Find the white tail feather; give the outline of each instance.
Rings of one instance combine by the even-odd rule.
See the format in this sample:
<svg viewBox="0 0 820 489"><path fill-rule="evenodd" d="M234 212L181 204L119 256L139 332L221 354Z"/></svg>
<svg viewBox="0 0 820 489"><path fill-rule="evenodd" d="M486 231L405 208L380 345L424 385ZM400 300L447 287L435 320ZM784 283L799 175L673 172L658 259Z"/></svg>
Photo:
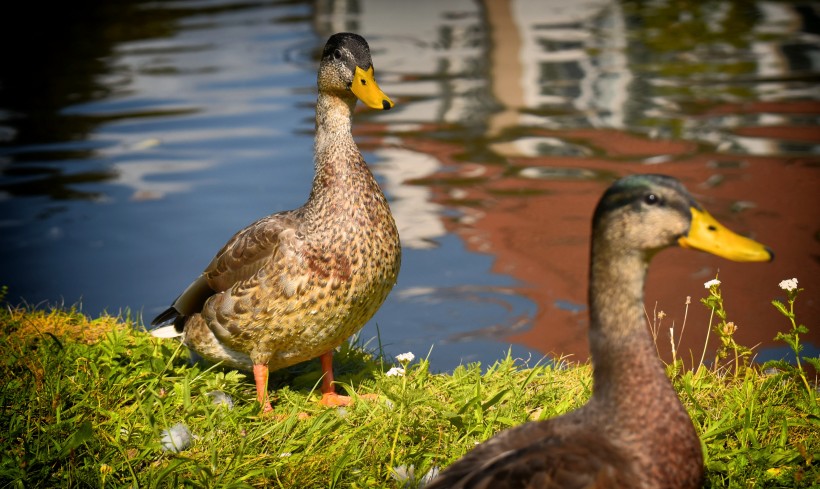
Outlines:
<svg viewBox="0 0 820 489"><path fill-rule="evenodd" d="M182 332L177 331L173 324L166 326L162 327L151 330L150 332L153 336L161 338L171 338L178 337L182 336Z"/></svg>

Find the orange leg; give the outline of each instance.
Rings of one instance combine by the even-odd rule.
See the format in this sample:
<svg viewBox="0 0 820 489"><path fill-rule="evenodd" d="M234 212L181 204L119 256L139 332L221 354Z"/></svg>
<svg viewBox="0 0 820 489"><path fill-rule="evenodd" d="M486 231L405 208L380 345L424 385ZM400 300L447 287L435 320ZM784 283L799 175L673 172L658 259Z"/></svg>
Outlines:
<svg viewBox="0 0 820 489"><path fill-rule="evenodd" d="M253 367L253 372L256 388L258 401L262 407L263 414L272 411L273 409L268 399L267 393L267 389L269 370L267 365L255 365Z"/></svg>
<svg viewBox="0 0 820 489"><path fill-rule="evenodd" d="M333 383L334 382L332 360L332 350L320 355L321 366L323 374L322 387L321 386L322 398L320 403L327 406L347 406L352 402L351 398L347 396L342 396L336 393Z"/></svg>

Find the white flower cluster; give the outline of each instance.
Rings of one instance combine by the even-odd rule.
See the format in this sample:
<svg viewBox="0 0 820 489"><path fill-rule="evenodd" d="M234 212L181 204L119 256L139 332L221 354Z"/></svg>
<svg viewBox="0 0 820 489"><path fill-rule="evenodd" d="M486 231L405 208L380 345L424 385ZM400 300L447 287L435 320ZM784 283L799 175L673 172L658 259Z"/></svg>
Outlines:
<svg viewBox="0 0 820 489"><path fill-rule="evenodd" d="M395 357L398 362L403 366L399 367L393 367L384 374L391 377L394 376L401 377L405 375L405 368L415 357L411 351L406 353L400 354Z"/></svg>
<svg viewBox="0 0 820 489"><path fill-rule="evenodd" d="M790 279L784 280L779 283L779 287L784 290L789 291L793 291L797 289L798 285L798 280L795 278Z"/></svg>
<svg viewBox="0 0 820 489"><path fill-rule="evenodd" d="M721 281L717 279L713 279L704 283L704 287L707 289L709 289L713 286L715 286L720 285Z"/></svg>
<svg viewBox="0 0 820 489"><path fill-rule="evenodd" d="M396 376L400 377L405 375L405 369L403 368L397 367L393 367L384 374L389 377Z"/></svg>
<svg viewBox="0 0 820 489"><path fill-rule="evenodd" d="M412 362L412 361L415 357L413 353L412 352L408 352L406 353L400 354L396 356L396 360L400 363L405 364Z"/></svg>

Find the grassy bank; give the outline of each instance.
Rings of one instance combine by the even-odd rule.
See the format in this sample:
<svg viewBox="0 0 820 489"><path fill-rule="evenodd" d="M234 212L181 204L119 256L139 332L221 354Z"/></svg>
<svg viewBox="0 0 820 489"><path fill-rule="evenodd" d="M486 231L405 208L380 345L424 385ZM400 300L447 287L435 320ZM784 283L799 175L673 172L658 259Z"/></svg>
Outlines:
<svg viewBox="0 0 820 489"><path fill-rule="evenodd" d="M379 400L361 400L350 408L328 409L320 407L313 389L319 381L319 363L308 363L272 376L274 414L260 417L252 382L240 373L190 365L186 352L173 341L154 339L126 318L89 318L74 310L42 310L5 306L0 313L2 359L0 363L0 458L0 487L271 487L294 488L333 487L410 487L433 467L443 467L482 440L509 426L559 415L582 405L591 393L590 364L524 365L509 357L489 367L473 364L456 369L452 374L431 373L424 359L399 362L346 346L336 357L340 379L354 395L376 393ZM725 367L682 371L679 364L669 365L669 373L702 438L708 472L708 487L811 487L820 485L820 417L815 379L801 366L781 364L747 367L741 346L724 343ZM190 441L182 433L170 437L162 432L179 423L190 429ZM799 342L800 329L796 323L783 341ZM233 407L229 407L217 391L231 396ZM731 333L731 328L717 322L715 326ZM401 366L405 375L394 375Z"/></svg>

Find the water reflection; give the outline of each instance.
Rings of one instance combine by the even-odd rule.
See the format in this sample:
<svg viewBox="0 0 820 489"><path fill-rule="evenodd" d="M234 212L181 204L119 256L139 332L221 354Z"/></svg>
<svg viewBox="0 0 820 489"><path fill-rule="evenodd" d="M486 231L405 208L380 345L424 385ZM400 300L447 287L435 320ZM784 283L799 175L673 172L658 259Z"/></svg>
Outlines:
<svg viewBox="0 0 820 489"><path fill-rule="evenodd" d="M67 16L53 28L62 45L31 48L0 71L0 280L29 301L82 300L89 313L129 307L150 316L159 310L239 227L271 212L301 205L310 185L316 54L329 33L356 30L370 39L379 83L398 104L392 112L359 111L354 126L358 142L392 202L406 252L398 287L362 335L379 336L389 352L433 350L433 366L448 369L462 361L497 359L512 344L515 355L538 357L549 352L586 356L586 269L590 214L597 198L612 178L631 172L662 172L681 177L720 220L771 245L779 255L773 265L734 265L706 255L674 251L659 256L651 272L647 300L669 314L664 327L682 325L685 296L702 297L702 284L720 271L726 302L743 344L768 343L784 325L769 304L781 279L797 276L806 290L799 314L805 318L816 316L820 275L818 171L820 96L817 86L820 41L816 10L781 2L619 2L603 0L415 1L223 2L130 3ZM709 314L696 303L689 311L683 348L700 351ZM820 329L808 340L820 345Z"/></svg>

